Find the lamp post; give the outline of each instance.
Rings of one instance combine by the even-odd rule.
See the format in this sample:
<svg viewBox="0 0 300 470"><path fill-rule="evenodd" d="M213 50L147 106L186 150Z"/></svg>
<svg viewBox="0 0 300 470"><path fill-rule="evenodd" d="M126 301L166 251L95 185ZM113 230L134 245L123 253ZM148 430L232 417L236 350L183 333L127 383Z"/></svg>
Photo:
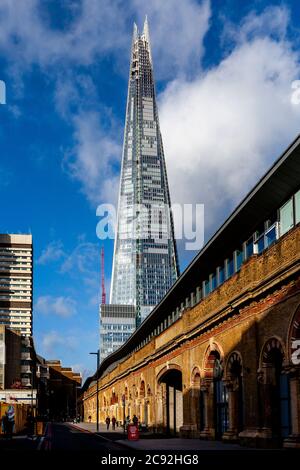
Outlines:
<svg viewBox="0 0 300 470"><path fill-rule="evenodd" d="M96 413L96 427L97 433L99 430L99 397L98 393L99 389L99 372L100 356L100 352L98 348L97 352L92 352L89 354L96 355L97 357L97 362L96 381L96 408L97 406Z"/></svg>
<svg viewBox="0 0 300 470"><path fill-rule="evenodd" d="M126 430L125 429L126 423L125 408L125 402L126 398L124 393L122 396L123 412L123 431L125 435Z"/></svg>
<svg viewBox="0 0 300 470"><path fill-rule="evenodd" d="M75 384L75 420L77 423L79 415L78 410L78 396L77 391L81 389L81 386L79 386Z"/></svg>

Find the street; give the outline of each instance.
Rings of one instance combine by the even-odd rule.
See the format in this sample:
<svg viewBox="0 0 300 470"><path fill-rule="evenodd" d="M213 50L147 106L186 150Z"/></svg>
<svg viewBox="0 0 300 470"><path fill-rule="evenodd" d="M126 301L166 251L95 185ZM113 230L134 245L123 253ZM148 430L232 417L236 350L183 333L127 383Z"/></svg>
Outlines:
<svg viewBox="0 0 300 470"><path fill-rule="evenodd" d="M40 450L63 451L93 451L101 453L111 451L115 452L123 450L123 447L113 442L113 440L120 439L120 433L110 433L109 437L105 437L79 429L69 424L61 423L49 423L46 432L45 436L42 440L39 447Z"/></svg>
<svg viewBox="0 0 300 470"><path fill-rule="evenodd" d="M158 439L153 436L143 437L138 442L129 442L125 439L121 429L107 430L101 425L99 433L95 433L93 424L82 423L75 425L68 423L49 423L44 436L29 440L26 435L14 436L12 440L0 439L0 446L1 460L9 463L13 460L15 465L19 464L23 465L25 459L30 455L30 461L32 466L40 469L46 461L48 466L65 463L76 468L89 464L121 464L133 468L138 468L145 463L150 464L161 465L167 462L191 465L201 461L202 465L216 463L232 462L233 459L239 462L241 457L254 464L258 458L271 460L275 458L276 462L287 463L294 455L282 450L267 451L241 448L237 445L232 445L214 441L201 441L197 439L163 438Z"/></svg>

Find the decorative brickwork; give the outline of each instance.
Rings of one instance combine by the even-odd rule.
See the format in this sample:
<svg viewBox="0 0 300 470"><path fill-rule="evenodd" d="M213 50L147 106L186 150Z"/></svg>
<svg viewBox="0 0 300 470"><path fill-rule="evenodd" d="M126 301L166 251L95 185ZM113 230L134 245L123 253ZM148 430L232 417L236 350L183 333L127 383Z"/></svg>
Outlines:
<svg viewBox="0 0 300 470"><path fill-rule="evenodd" d="M189 437L197 436L208 439L219 438L257 446L300 446L300 365L292 363L292 341L300 338L300 226L289 232L271 247L260 255L254 255L244 264L239 272L194 307L185 310L180 318L146 345L111 368L99 379L100 418L103 422L107 415L115 415L119 421L123 420L123 409L122 396L125 395L125 416L136 414L143 423L157 431L168 430ZM91 415L94 422L96 417L96 386L92 385L84 394L85 420ZM182 415L182 426L177 427Z"/></svg>

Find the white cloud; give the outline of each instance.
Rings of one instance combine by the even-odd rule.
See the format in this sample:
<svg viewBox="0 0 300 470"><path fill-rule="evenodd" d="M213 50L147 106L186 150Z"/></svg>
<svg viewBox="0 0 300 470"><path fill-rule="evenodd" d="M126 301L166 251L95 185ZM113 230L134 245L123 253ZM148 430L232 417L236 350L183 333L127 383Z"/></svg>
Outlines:
<svg viewBox="0 0 300 470"><path fill-rule="evenodd" d="M299 56L285 40L262 36L260 31L259 35L248 41L243 40L237 43L230 54L219 64L190 81L180 79L172 81L160 98L160 119L167 163L172 202L188 203L193 202L205 203L206 214L206 227L209 231L216 226L258 179L299 131L300 107L291 104L291 84L294 79L300 77ZM251 24L264 23L263 19L254 21L251 14ZM280 29L282 36L282 21L273 21ZM250 35L249 23L244 22L244 26Z"/></svg>
<svg viewBox="0 0 300 470"><path fill-rule="evenodd" d="M80 275L85 274L95 274L95 267L98 259L100 265L100 248L98 248L96 244L85 242L79 244L67 258L63 263L61 267L61 272L64 273L80 273Z"/></svg>
<svg viewBox="0 0 300 470"><path fill-rule="evenodd" d="M78 344L78 340L72 335L62 335L57 331L53 330L43 335L42 335L40 343L41 345L41 354L48 356L55 355L63 349L64 353L66 350L73 351L77 348Z"/></svg>
<svg viewBox="0 0 300 470"><path fill-rule="evenodd" d="M89 65L105 55L112 53L129 69L124 53L129 50L130 44L129 30L133 17L142 26L145 15L148 14L155 48L155 54L160 60L160 72L169 75L186 67L190 68L198 61L203 51L202 40L207 29L210 15L210 0L203 0L201 5L195 0L186 0L182 2L175 0L149 0L146 5L142 0L119 1L101 0L85 0L63 3L61 17L66 17L63 28L53 27L50 16L50 9L39 0L29 0L16 4L11 0L2 0L0 7L0 49L13 58L14 68L29 67L34 63L47 68L59 63L63 66L72 64Z"/></svg>
<svg viewBox="0 0 300 470"><path fill-rule="evenodd" d="M195 0L187 0L183 1L173 0L150 0L146 2L139 0L133 0L133 8L138 18L138 22L141 28L146 14L148 16L150 31L150 36L155 68L155 76L161 79L169 79L181 74L192 76L194 75L194 71L199 69L201 63L201 59L204 52L203 39L209 27L209 21L211 12L209 0L205 0L200 3Z"/></svg>
<svg viewBox="0 0 300 470"><path fill-rule="evenodd" d="M22 66L27 67L34 63L43 66L50 66L59 62L72 62L83 65L91 64L97 56L122 48L124 43L123 38L125 22L125 11L122 15L119 3L106 0L81 0L81 2L63 2L64 13L68 18L63 29L51 27L51 21L49 11L40 0L28 0L17 4L12 0L2 0L0 7L0 47Z"/></svg>
<svg viewBox="0 0 300 470"><path fill-rule="evenodd" d="M262 14L258 15L253 11L249 13L246 17L242 19L241 24L237 25L230 22L224 18L225 24L223 34L223 39L232 41L236 43L240 42L250 41L254 38L270 36L279 40L283 40L286 36L289 20L290 22L290 11L283 5L281 6L272 6L266 7Z"/></svg>
<svg viewBox="0 0 300 470"><path fill-rule="evenodd" d="M111 129L105 129L101 124L101 116L96 112L91 111L89 112L83 112L73 118L74 132L74 140L75 144L72 150L65 153L64 162L64 167L71 176L73 178L81 183L82 191L90 202L96 206L103 201L115 204L117 196L119 181L119 177L116 173L115 165L119 163L122 150L113 132L115 128L113 124Z"/></svg>
<svg viewBox="0 0 300 470"><path fill-rule="evenodd" d="M54 241L50 243L49 243L47 247L43 250L41 254L37 260L37 264L42 265L44 265L50 262L57 261L61 259L61 258L65 256L65 253L63 249L63 246L62 242L58 241Z"/></svg>
<svg viewBox="0 0 300 470"><path fill-rule="evenodd" d="M166 0L116 2L89 0L64 3L64 8L69 10L69 19L63 29L51 27L49 17L42 3L37 0L16 3L9 0L2 0L0 7L0 49L9 60L13 71L28 68L35 64L52 73L57 83L54 100L58 111L73 128L74 147L64 154L64 167L73 178L79 182L83 193L93 205L106 201L112 202L116 200L119 177L116 173L117 164L121 157L120 132L113 119L109 117L110 111L98 106L97 88L84 70L77 75L76 65L86 66L98 62L103 56L113 55L119 72L128 71L131 19L135 19L141 29L146 12L148 14L153 48L155 75L172 81L160 96L160 118L173 202L204 202L206 206L206 222L209 229L217 224L239 200L294 136L298 132L299 108L290 102L291 82L300 77L298 55L286 38L289 10L283 7L269 7L259 16L254 10L236 26L225 21L223 39L229 51L223 61L205 72L201 71L201 59L204 53L203 39L209 27L210 15L210 2Z"/></svg>
<svg viewBox="0 0 300 470"><path fill-rule="evenodd" d="M149 15L150 32L153 42L155 69L160 78L169 78L177 74L190 74L199 67L203 49L203 38L208 28L210 9L209 1L205 0L200 4L195 0L186 0L182 3L175 0L149 0L146 5L142 0L131 0L127 2L103 0L81 0L77 2L64 2L61 6L64 12L60 16L65 18L63 27L53 27L50 9L38 0L28 0L17 5L11 0L2 0L0 7L0 50L8 60L8 69L13 77L15 87L22 95L22 74L36 64L56 82L54 101L57 111L73 128L74 147L69 151L64 152L64 167L74 180L78 181L83 193L94 206L102 202L116 202L119 178L116 174L116 165L121 159L120 141L123 133L121 129L117 129L114 123L104 124L108 117L107 110L101 110L95 84L86 72L86 67L97 62L110 54L114 56L119 73L128 75L130 37L133 17L139 24L139 28L143 25L145 14ZM80 73L77 66L81 67Z"/></svg>
<svg viewBox="0 0 300 470"><path fill-rule="evenodd" d="M35 305L35 310L37 314L52 315L56 315L63 318L67 318L74 315L76 312L76 301L69 297L60 296L56 297L48 295L44 296L39 296Z"/></svg>

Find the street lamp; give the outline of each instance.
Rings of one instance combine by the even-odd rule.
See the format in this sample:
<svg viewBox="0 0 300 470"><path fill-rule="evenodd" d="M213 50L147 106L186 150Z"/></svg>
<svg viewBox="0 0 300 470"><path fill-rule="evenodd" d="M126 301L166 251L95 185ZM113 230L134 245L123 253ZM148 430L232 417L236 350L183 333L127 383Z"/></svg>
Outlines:
<svg viewBox="0 0 300 470"><path fill-rule="evenodd" d="M77 391L81 389L81 386L79 386L75 384L75 422L79 421L78 420L79 413L78 412L78 406ZM81 416L81 413L80 414Z"/></svg>
<svg viewBox="0 0 300 470"><path fill-rule="evenodd" d="M96 427L97 433L99 430L99 399L98 392L99 388L98 387L99 372L100 356L100 352L98 348L97 352L90 352L90 354L98 356L97 357L97 364L96 381L97 381L96 390L97 397L96 398L96 408L97 406L96 415Z"/></svg>

